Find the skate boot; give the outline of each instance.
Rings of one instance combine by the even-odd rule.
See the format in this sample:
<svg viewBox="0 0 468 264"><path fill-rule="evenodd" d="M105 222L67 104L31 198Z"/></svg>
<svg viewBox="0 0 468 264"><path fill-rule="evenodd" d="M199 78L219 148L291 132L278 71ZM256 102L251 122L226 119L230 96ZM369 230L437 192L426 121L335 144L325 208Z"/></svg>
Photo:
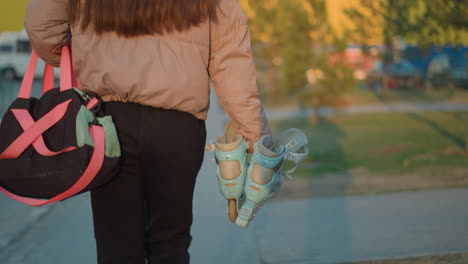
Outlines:
<svg viewBox="0 0 468 264"><path fill-rule="evenodd" d="M255 143L254 152L247 170L247 177L244 189L245 195L245 200L239 212L236 223L239 227L245 228L254 217L256 213L264 203L278 192L282 185L284 176L291 178L290 176L296 169L299 163L308 156L307 139L305 135L298 129L289 129L282 134L276 141L269 135L263 136L260 140ZM291 161L295 164L293 168L288 170L284 170L286 161Z"/></svg>
<svg viewBox="0 0 468 264"><path fill-rule="evenodd" d="M227 208L230 221L234 223L237 216L244 190L244 186L246 177L247 160L247 143L241 135L235 134L229 122L225 129L225 134L217 138L212 144L208 146L208 149L214 151L216 166L217 164L217 174L219 189L227 201Z"/></svg>

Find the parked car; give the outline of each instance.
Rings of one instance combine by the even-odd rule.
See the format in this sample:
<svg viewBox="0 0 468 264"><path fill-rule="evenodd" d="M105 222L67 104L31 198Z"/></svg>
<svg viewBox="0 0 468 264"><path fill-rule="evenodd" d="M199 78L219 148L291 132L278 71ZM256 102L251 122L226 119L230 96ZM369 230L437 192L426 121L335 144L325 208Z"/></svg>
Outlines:
<svg viewBox="0 0 468 264"><path fill-rule="evenodd" d="M418 69L413 66L411 62L405 59L400 59L399 61L388 65L388 88L399 88L403 87L408 88L412 88L421 89L421 74ZM375 61L372 67L368 72L367 85L372 88L379 87L381 83L382 79L384 75L384 67L383 62L379 60Z"/></svg>
<svg viewBox="0 0 468 264"><path fill-rule="evenodd" d="M468 79L467 66L463 62L459 60L457 61L445 54L439 54L432 58L429 64L428 70L426 74L425 84L426 88L442 88L453 89L454 87L458 87L468 89Z"/></svg>
<svg viewBox="0 0 468 264"><path fill-rule="evenodd" d="M22 31L20 32L7 32L0 35L0 77L10 80L22 77L25 73L29 63L31 52L31 44L26 32ZM42 76L45 63L41 60L39 60L36 70L35 77L39 78ZM56 70L55 74L58 78L58 70Z"/></svg>
<svg viewBox="0 0 468 264"><path fill-rule="evenodd" d="M458 68L453 68L451 72L452 74L452 79L455 86L458 87L465 89L468 89L468 68L466 67L456 67Z"/></svg>
<svg viewBox="0 0 468 264"><path fill-rule="evenodd" d="M454 85L461 88L468 89L468 50L466 49L459 52L458 56L456 56L452 57L451 62L451 75Z"/></svg>
<svg viewBox="0 0 468 264"><path fill-rule="evenodd" d="M442 88L452 89L453 87L451 72L450 57L446 54L438 54L430 60L426 74L424 83L425 89L439 88L444 89Z"/></svg>
<svg viewBox="0 0 468 264"><path fill-rule="evenodd" d="M424 50L415 46L407 46L401 55L410 61L424 76L424 86L427 88L453 89L455 87L459 87L468 89L468 46L454 45L447 44L439 46L433 45L428 49Z"/></svg>

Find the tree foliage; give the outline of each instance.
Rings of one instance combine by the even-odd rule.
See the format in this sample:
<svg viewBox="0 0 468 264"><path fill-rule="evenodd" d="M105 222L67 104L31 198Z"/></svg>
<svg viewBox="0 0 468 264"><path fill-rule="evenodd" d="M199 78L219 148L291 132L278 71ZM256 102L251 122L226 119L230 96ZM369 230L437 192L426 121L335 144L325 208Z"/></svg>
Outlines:
<svg viewBox="0 0 468 264"><path fill-rule="evenodd" d="M355 81L353 75L353 70L339 61L331 66L328 57L339 53L343 53L347 46L347 40L343 37L337 37L332 28L328 23L327 0L245 0L246 6L251 17L250 26L256 49L257 65L261 72L267 71L267 84L270 88L268 98L278 102L286 97L295 98L300 105L316 110L317 118L321 106L328 105L334 105L336 97L341 96L346 89L355 87ZM310 73L320 75L312 85L310 81ZM330 43L334 45L334 51L329 50Z"/></svg>
<svg viewBox="0 0 468 264"><path fill-rule="evenodd" d="M415 24L414 29L403 36L409 41L420 46L428 46L433 44L438 45L450 44L457 45L468 45L468 21L465 16L468 12L468 2L456 0L417 0L411 1L412 5L409 19L411 23Z"/></svg>
<svg viewBox="0 0 468 264"><path fill-rule="evenodd" d="M392 40L397 37L401 37L414 44L421 46L426 46L434 44L443 45L443 44L468 45L468 20L464 17L468 11L468 1L455 0L361 0L360 5L350 8L346 11L348 16L353 20L356 26L354 31L353 40L359 43L364 43L370 35L377 33L372 29L379 25L383 27L383 32L376 32L383 34L384 44L387 46L391 45Z"/></svg>
<svg viewBox="0 0 468 264"><path fill-rule="evenodd" d="M270 86L274 86L274 94L280 97L292 95L297 95L304 87L307 83L305 73L310 67L314 56L312 49L314 43L323 30L323 19L326 13L325 7L325 0L249 0L248 5L255 15L250 21L250 26L253 38L258 48L256 49L257 53L267 61L273 63L266 63L265 67L270 71Z"/></svg>

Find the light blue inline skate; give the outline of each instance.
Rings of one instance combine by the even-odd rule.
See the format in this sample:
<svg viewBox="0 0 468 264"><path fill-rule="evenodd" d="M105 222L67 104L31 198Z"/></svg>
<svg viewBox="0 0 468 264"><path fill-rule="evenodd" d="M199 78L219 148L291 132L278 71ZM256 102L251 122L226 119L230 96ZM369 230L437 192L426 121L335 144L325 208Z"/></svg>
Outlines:
<svg viewBox="0 0 468 264"><path fill-rule="evenodd" d="M217 139L207 146L208 150L214 151L215 160L217 167L217 176L219 189L227 201L227 209L230 221L234 223L237 217L239 208L242 202L246 177L247 161L247 143L241 135L235 133L231 123L228 123L225 128L225 134L216 138Z"/></svg>
<svg viewBox="0 0 468 264"><path fill-rule="evenodd" d="M286 131L276 140L268 135L261 137L261 139L255 143L253 155L248 166L246 180L244 189L245 199L239 211L236 223L239 227L243 228L247 227L250 222L264 203L278 192L282 185L284 176L289 177L296 169L299 163L307 157L309 151L307 145L308 141L306 136L298 129L293 128ZM296 164L290 170L284 170L285 161L289 160Z"/></svg>

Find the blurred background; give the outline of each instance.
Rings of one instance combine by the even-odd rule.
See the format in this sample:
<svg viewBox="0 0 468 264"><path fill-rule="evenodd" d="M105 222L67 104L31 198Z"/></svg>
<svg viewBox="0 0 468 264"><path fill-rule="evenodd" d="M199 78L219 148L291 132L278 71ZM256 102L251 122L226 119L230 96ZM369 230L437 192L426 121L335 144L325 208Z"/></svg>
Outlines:
<svg viewBox="0 0 468 264"><path fill-rule="evenodd" d="M468 1L432 0L287 0L240 0L250 20L259 78L259 88L274 125L280 130L292 126L303 128L310 138L311 155L299 173L299 178L320 184L319 190L306 188L304 195L351 194L369 193L464 186L468 185L468 111L468 21L465 16L468 12ZM338 181L347 187L338 189L334 187ZM301 194L295 190L290 194L294 196ZM324 189L323 184L332 186Z"/></svg>
<svg viewBox="0 0 468 264"><path fill-rule="evenodd" d="M243 260L243 263L379 263L383 264L468 263L468 106L468 1L451 0L239 0L249 20L257 71L259 91L272 127L276 135L292 126L303 130L309 138L310 155L299 168L293 180L285 183L280 193L258 218L271 224L251 228L252 235L237 236L233 239L257 246L251 253L258 261ZM31 47L26 34L22 31L26 0L0 2L0 117L15 97L28 60ZM12 257L28 243L23 231L14 231L17 223L34 215L24 226L34 225L46 212L30 214L29 208L16 207L1 197L1 208L9 208L18 218L12 218L4 211L0 213L0 263L43 263ZM197 218L212 217L211 199L204 199L200 193L196 200L201 212L195 219L194 233L198 234L217 227L212 221L210 228L197 222ZM203 246L195 244L193 248L194 263L219 263L212 254L202 250ZM227 117L212 111L223 111L217 107L210 110L211 122L219 122ZM210 176L210 192L216 193L213 177ZM236 248L237 254L245 256L246 248ZM284 220L286 212L297 218ZM29 245L24 254L35 254ZM209 238L205 236L203 243L210 245ZM231 260L236 264L238 259L235 253ZM227 230L225 226L219 224L220 229Z"/></svg>

